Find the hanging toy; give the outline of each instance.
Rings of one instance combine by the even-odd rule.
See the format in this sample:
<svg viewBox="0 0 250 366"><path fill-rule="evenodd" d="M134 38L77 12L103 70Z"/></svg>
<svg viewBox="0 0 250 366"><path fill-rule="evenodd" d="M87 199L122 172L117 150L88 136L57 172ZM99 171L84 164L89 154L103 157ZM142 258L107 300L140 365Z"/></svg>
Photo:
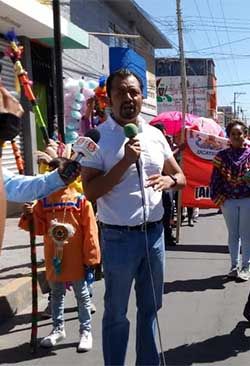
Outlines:
<svg viewBox="0 0 250 366"><path fill-rule="evenodd" d="M65 132L66 140L67 144L74 144L77 140L79 136L78 133L77 133L74 125L70 124L71 125L66 126L66 134Z"/></svg>
<svg viewBox="0 0 250 366"><path fill-rule="evenodd" d="M52 238L53 241L55 245L55 255L53 258L53 265L56 275L60 275L62 270L62 266L63 252L64 245L68 243L68 239L74 235L75 231L74 227L70 224L58 222L57 219L55 219L51 221L51 226L49 230L49 234Z"/></svg>
<svg viewBox="0 0 250 366"><path fill-rule="evenodd" d="M65 137L66 143L70 143L72 144L76 141L78 137L78 133L80 129L80 122L82 115L81 111L86 99L83 93L84 87L85 87L85 83L83 79L77 80L70 78L65 81L64 85L65 93L64 99L65 111L65 118L66 130Z"/></svg>
<svg viewBox="0 0 250 366"><path fill-rule="evenodd" d="M96 108L95 106L96 111L96 115L97 115L99 119L99 123L103 122L106 118L106 110L109 105L108 103L108 99L106 87L106 78L105 76L101 76L99 80L99 84L97 88L96 86L95 90Z"/></svg>
<svg viewBox="0 0 250 366"><path fill-rule="evenodd" d="M99 79L99 86L94 89L96 98L98 103L99 107L100 110L104 110L108 105L107 100L106 81L106 77L105 76L101 76Z"/></svg>
<svg viewBox="0 0 250 366"><path fill-rule="evenodd" d="M6 53L10 58L14 66L15 73L24 91L25 96L31 104L36 117L35 120L42 134L46 146L49 142L49 137L46 125L41 113L41 111L36 98L34 94L31 86L32 82L29 78L27 71L23 67L21 60L24 49L24 47L19 44L15 31L11 30L5 34L5 38L9 41L9 46Z"/></svg>

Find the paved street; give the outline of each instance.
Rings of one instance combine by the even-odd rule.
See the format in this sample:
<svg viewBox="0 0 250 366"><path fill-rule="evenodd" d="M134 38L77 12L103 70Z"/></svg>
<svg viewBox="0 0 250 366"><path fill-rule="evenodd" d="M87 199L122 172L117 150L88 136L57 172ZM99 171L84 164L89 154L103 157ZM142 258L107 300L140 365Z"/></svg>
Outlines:
<svg viewBox="0 0 250 366"><path fill-rule="evenodd" d="M224 275L228 270L230 264L227 252L225 227L222 216L217 214L215 210L202 211L198 223L192 228L184 225L181 230L181 243L176 247L172 247L167 251L165 288L164 293L164 305L159 315L164 352L168 366L175 365L207 365L248 366L250 361L250 329L248 324L242 316L242 310L249 291L249 283L237 283L233 281L228 281ZM25 311L0 327L0 363L6 365L10 364L27 365L85 365L92 366L102 365L101 340L101 320L103 308L103 280L95 283L94 301L97 306L97 313L93 315L93 324L94 346L93 351L83 354L77 354L76 349L78 338L78 323L74 307L75 303L72 294L68 293L66 304L66 327L67 339L50 352L38 348L36 355L31 355L29 351L30 327L29 308ZM129 318L131 322L131 330L126 365L134 365L135 302L133 296L129 308ZM39 339L50 332L50 321L39 321ZM46 296L41 299L39 307L41 311L46 305Z"/></svg>

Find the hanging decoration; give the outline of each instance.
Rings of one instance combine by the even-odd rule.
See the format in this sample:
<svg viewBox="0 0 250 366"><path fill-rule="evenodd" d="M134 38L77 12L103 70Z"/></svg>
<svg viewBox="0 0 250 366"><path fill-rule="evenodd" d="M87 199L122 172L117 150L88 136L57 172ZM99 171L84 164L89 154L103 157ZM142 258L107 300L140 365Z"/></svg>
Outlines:
<svg viewBox="0 0 250 366"><path fill-rule="evenodd" d="M78 136L83 134L81 127L81 121L85 114L87 106L87 101L93 97L94 102L93 115L93 120L98 117L98 122L102 121L103 116L105 115L105 111L108 105L107 99L106 84L106 77L101 75L99 81L93 80L87 80L83 77L80 79L67 78L64 82L64 109L66 137L66 143L70 143L72 144L77 140ZM93 127L95 123L90 125Z"/></svg>
<svg viewBox="0 0 250 366"><path fill-rule="evenodd" d="M49 230L49 233L52 238L53 241L55 246L55 255L53 259L53 264L54 270L56 275L60 275L62 270L63 251L64 245L68 244L68 239L73 236L75 232L75 228L70 224L62 222L58 222L57 219L55 219L51 221L51 226Z"/></svg>
<svg viewBox="0 0 250 366"><path fill-rule="evenodd" d="M6 53L10 58L14 65L14 69L20 83L24 91L25 96L29 100L32 105L33 110L37 117L36 119L39 129L40 127L45 144L49 144L49 138L46 125L43 118L38 104L31 87L32 82L29 78L27 71L23 67L21 62L21 58L24 51L24 47L19 44L15 31L11 30L5 34L5 38L9 41L10 45L7 49Z"/></svg>
<svg viewBox="0 0 250 366"><path fill-rule="evenodd" d="M95 114L98 119L98 123L102 123L105 120L108 106L109 106L108 101L108 99L106 87L106 82L107 78L105 76L101 76L99 79L99 86L94 89L95 93L95 97L96 101L95 106Z"/></svg>
<svg viewBox="0 0 250 366"><path fill-rule="evenodd" d="M65 124L65 128L66 132L65 135L65 139L66 143L73 144L79 136L80 126L80 122L82 114L81 112L86 99L83 93L84 85L84 80L82 79L77 80L70 78L64 81L64 92L65 90L64 99L64 104Z"/></svg>

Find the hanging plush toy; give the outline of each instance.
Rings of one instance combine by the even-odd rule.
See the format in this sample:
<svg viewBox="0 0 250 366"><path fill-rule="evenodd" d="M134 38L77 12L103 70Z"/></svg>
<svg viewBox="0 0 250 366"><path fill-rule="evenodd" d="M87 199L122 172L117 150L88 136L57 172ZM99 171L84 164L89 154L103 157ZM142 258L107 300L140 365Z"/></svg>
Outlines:
<svg viewBox="0 0 250 366"><path fill-rule="evenodd" d="M74 235L75 231L73 225L66 223L59 222L55 219L51 221L51 226L49 230L49 233L53 240L55 245L55 255L53 259L53 264L56 275L60 275L62 270L63 249L66 244L68 243L68 239Z"/></svg>
<svg viewBox="0 0 250 366"><path fill-rule="evenodd" d="M106 88L106 78L105 76L101 76L99 80L99 84L97 88L94 89L95 93L96 105L95 107L96 111L96 115L99 121L97 122L101 123L106 120L107 108L109 106L108 102L108 98Z"/></svg>
<svg viewBox="0 0 250 366"><path fill-rule="evenodd" d="M64 95L64 101L65 127L66 131L65 136L66 143L73 144L77 139L79 135L80 127L80 122L82 114L82 110L84 106L86 99L83 93L84 88L85 84L83 79L75 80L71 78L65 80L64 85L65 94Z"/></svg>

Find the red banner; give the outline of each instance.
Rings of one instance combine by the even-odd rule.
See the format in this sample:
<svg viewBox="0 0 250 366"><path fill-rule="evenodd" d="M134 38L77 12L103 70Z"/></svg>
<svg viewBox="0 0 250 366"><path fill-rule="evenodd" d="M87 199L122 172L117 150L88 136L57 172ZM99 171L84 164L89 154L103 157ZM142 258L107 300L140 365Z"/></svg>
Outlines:
<svg viewBox="0 0 250 366"><path fill-rule="evenodd" d="M187 185L182 192L182 207L212 208L216 207L210 198L210 190L209 186L212 172L212 161L217 152L227 147L228 140L224 138L213 136L197 131L191 130L187 130L186 137L187 146L184 151L183 156L183 170L187 180Z"/></svg>

